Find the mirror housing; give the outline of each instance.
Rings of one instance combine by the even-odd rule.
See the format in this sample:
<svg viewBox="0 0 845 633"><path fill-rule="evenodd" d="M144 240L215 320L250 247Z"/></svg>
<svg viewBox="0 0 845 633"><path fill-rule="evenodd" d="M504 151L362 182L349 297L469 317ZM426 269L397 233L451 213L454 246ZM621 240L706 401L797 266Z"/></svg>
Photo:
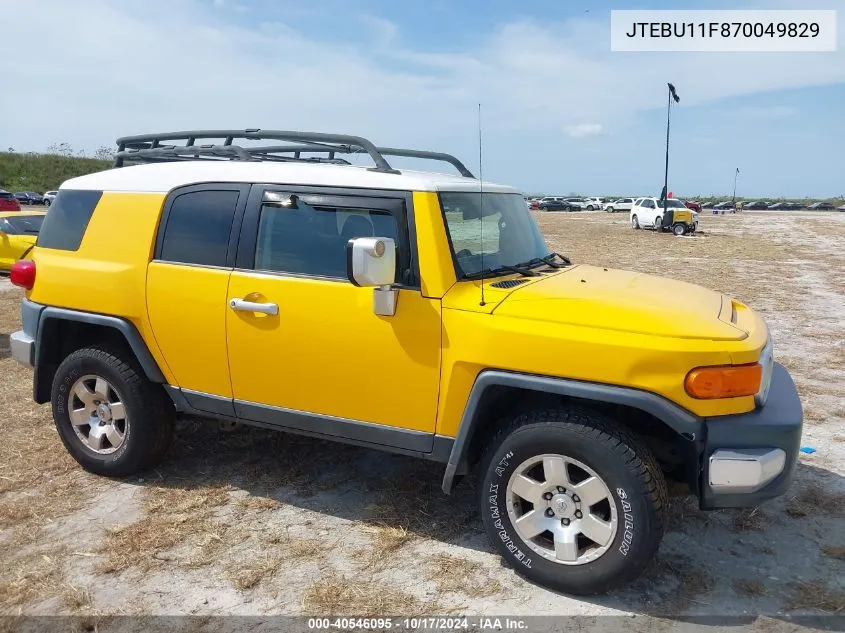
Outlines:
<svg viewBox="0 0 845 633"><path fill-rule="evenodd" d="M394 240L390 238L374 237L375 238L361 237L347 241L347 277L352 284L359 287L374 287L374 314L392 317L395 313L397 300L397 292L392 286L396 276L396 249Z"/></svg>

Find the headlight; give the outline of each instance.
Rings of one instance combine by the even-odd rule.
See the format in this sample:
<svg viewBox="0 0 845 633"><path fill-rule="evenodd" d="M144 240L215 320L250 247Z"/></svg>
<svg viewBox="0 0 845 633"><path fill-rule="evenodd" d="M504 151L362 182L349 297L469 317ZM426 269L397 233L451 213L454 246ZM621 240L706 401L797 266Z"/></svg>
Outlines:
<svg viewBox="0 0 845 633"><path fill-rule="evenodd" d="M763 406L767 399L771 383L774 365L772 341L770 337L761 353L758 363L762 366L762 373L760 387L759 391L755 394L755 401L758 406Z"/></svg>

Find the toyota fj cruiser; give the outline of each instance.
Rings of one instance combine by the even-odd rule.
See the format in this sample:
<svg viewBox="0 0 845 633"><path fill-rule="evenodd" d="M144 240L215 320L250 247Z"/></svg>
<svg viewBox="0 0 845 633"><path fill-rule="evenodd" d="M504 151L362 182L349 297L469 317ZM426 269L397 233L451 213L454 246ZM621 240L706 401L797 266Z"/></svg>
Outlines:
<svg viewBox="0 0 845 633"><path fill-rule="evenodd" d="M31 259L14 264L11 281L25 289L21 330L10 337L13 355L34 368L34 400L50 404L60 438L83 468L105 476L124 476L150 467L165 456L178 414L191 414L311 435L428 459L444 464L443 492L471 471L479 472L478 500L483 523L496 549L522 576L574 595L602 592L635 578L659 547L669 477L687 483L704 509L749 506L785 492L794 472L802 425L802 408L789 373L774 361L767 326L746 304L685 282L570 262L548 249L518 190L480 182L452 155L377 147L361 137L258 130L225 130L146 135L119 139L114 169L65 181L47 214ZM393 169L388 155L449 161L459 176ZM374 167L350 165L351 154L370 155Z"/></svg>

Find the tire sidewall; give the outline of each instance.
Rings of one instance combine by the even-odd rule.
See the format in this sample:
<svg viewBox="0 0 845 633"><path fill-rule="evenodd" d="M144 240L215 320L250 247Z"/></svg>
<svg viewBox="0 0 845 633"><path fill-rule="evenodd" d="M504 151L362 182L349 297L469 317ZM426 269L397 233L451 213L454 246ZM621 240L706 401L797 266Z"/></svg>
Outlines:
<svg viewBox="0 0 845 633"><path fill-rule="evenodd" d="M131 459L135 450L134 425L131 412L138 410L132 390L120 374L107 364L89 357L77 357L68 360L59 367L54 380L51 396L54 421L63 443L74 458L87 469L98 471L115 467ZM123 443L117 450L108 454L97 454L87 447L76 434L70 420L68 408L68 398L71 388L78 379L88 374L102 376L118 391L125 408L128 422Z"/></svg>
<svg viewBox="0 0 845 633"><path fill-rule="evenodd" d="M620 580L634 578L647 563L655 549L651 509L638 477L626 467L623 459L606 446L562 429L533 429L529 426L520 428L507 438L494 453L483 478L481 492L481 510L483 522L495 547L509 564L522 575L545 586L570 593L587 594L599 593L619 584ZM602 556L594 561L580 565L566 565L549 560L533 550L519 537L508 514L507 483L517 467L526 460L541 454L559 454L579 460L595 471L604 481L611 493L617 516L617 530L612 544Z"/></svg>

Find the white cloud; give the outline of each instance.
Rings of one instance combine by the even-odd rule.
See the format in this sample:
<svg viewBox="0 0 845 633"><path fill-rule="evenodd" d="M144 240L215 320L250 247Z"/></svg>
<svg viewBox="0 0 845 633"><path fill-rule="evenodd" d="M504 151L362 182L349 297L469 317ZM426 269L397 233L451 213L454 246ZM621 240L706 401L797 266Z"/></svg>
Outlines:
<svg viewBox="0 0 845 633"><path fill-rule="evenodd" d="M572 138L583 138L597 135L602 133L603 129L603 125L596 123L581 123L583 124L571 125L563 127L565 133Z"/></svg>

